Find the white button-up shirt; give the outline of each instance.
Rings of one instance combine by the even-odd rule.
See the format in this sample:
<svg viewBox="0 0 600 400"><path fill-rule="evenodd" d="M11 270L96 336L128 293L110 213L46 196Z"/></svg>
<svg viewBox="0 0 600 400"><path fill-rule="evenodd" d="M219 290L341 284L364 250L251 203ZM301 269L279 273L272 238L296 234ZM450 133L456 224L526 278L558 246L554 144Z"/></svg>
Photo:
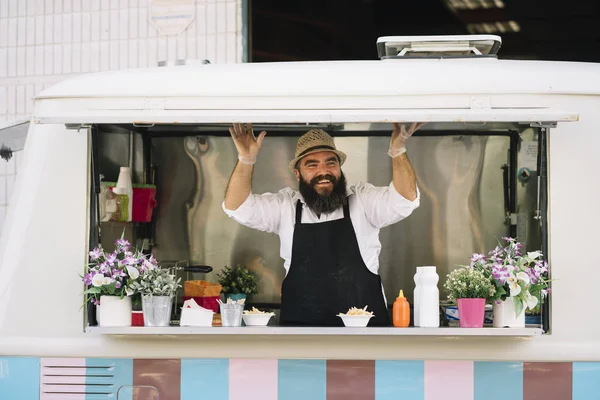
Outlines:
<svg viewBox="0 0 600 400"><path fill-rule="evenodd" d="M347 188L348 196L353 195L350 199L349 205L350 217L356 234L361 256L367 267L373 273L378 274L381 245L379 238L379 229L400 221L407 217L419 206L420 194L417 187L417 198L413 201L409 201L398 193L392 183L385 187L377 187L368 183L360 182ZM270 233L277 233L280 238L280 256L283 258L287 276L291 262L293 235L295 223L295 213L297 199L303 202L302 223L317 223L335 220L343 218L343 207L330 214L321 214L319 218L305 203L303 198L299 192L290 188L285 188L276 193L250 194L243 204L235 210L226 209L223 201L222 207L226 214L244 226Z"/></svg>

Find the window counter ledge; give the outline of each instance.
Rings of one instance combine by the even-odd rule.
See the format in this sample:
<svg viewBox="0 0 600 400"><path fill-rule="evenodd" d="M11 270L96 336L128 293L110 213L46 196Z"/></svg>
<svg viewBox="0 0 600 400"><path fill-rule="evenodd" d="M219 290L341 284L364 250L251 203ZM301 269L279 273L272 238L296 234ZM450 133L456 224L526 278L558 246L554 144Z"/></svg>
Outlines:
<svg viewBox="0 0 600 400"><path fill-rule="evenodd" d="M164 335L168 336L175 335L277 335L344 336L449 336L473 336L526 337L543 335L543 330L538 327L512 328L494 328L490 327L476 328L445 327L435 328L427 328L413 327L405 328L383 327L281 327L274 326L256 327L183 327L179 326L161 327L142 327L138 326L126 327L108 327L88 326L85 333L99 335Z"/></svg>

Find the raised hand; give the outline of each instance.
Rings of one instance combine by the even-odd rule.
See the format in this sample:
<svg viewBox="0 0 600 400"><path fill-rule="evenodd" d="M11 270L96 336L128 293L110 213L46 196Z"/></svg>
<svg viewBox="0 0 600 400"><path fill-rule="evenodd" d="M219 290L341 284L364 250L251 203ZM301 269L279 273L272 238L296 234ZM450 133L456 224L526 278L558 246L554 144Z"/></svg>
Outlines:
<svg viewBox="0 0 600 400"><path fill-rule="evenodd" d="M391 138L388 153L389 156L393 158L398 156L402 154L406 151L406 143L409 138L426 123L415 123L417 122L411 124L407 131L405 124L392 123L394 127Z"/></svg>
<svg viewBox="0 0 600 400"><path fill-rule="evenodd" d="M266 131L262 131L257 138L254 135L252 124L248 123L245 127L244 124L234 124L229 130L237 150L240 162L247 164L253 164L255 163L262 144L263 139L266 135Z"/></svg>

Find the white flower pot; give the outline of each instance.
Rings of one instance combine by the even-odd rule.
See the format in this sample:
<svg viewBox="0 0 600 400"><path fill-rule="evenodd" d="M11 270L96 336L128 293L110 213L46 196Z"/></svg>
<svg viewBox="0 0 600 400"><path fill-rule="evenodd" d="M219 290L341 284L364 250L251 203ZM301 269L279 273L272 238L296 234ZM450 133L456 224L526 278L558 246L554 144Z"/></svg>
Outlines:
<svg viewBox="0 0 600 400"><path fill-rule="evenodd" d="M520 328L525 327L525 305L520 315L516 317L514 298L509 296L505 301L498 303L494 302L493 307L493 328L502 328L506 327L513 328Z"/></svg>
<svg viewBox="0 0 600 400"><path fill-rule="evenodd" d="M132 326L132 306L131 297L125 297L122 299L118 296L100 296L100 305L98 308L98 325L102 327L113 327Z"/></svg>

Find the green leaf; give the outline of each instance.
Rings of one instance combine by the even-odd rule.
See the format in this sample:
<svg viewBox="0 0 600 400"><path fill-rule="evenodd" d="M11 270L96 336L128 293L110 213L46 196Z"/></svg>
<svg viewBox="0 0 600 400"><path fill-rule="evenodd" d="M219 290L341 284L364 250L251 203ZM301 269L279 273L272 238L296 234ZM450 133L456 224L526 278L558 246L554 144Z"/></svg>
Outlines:
<svg viewBox="0 0 600 400"><path fill-rule="evenodd" d="M515 297L514 300L515 308L515 312L516 312L515 316L519 316L523 310L523 304L522 300L519 297Z"/></svg>

